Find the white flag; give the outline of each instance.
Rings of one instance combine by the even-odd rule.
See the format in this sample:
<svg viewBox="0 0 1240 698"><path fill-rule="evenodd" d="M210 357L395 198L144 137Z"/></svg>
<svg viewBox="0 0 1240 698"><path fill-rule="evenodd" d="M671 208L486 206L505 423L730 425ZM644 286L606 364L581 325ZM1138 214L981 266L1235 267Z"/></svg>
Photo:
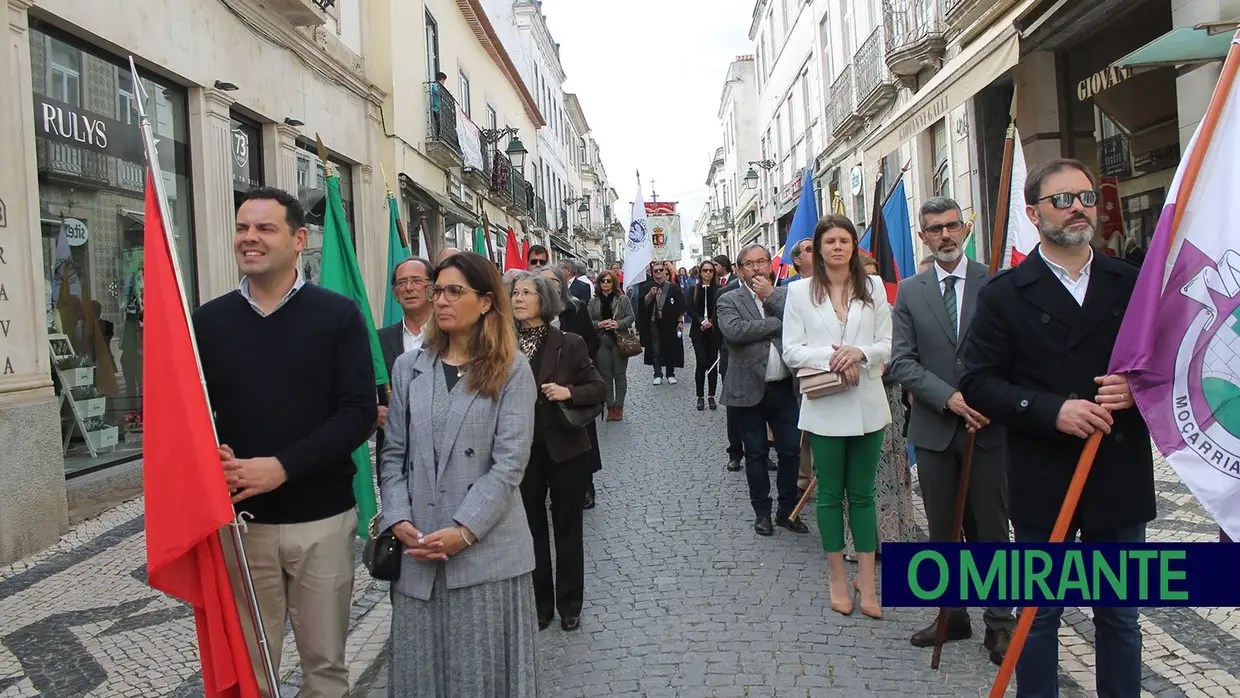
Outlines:
<svg viewBox="0 0 1240 698"><path fill-rule="evenodd" d="M1027 167L1018 130L1014 135L1014 143L1007 238L1007 248L1004 255L1003 268L1017 266L1033 249L1040 241L1038 231L1027 215L1024 191L1027 178Z"/></svg>
<svg viewBox="0 0 1240 698"><path fill-rule="evenodd" d="M653 260L653 245L647 224L645 206L639 177L638 176L637 191L633 205L632 218L626 240L626 251L623 271L625 288L631 288L645 280L648 266Z"/></svg>

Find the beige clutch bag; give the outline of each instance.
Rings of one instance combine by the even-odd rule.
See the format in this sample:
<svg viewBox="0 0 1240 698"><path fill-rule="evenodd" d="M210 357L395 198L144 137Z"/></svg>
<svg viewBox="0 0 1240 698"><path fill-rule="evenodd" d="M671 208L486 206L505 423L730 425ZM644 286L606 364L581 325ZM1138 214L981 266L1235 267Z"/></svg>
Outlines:
<svg viewBox="0 0 1240 698"><path fill-rule="evenodd" d="M847 387L842 378L838 373L821 369L809 368L800 368L797 373L799 392L807 398L813 399L831 395L845 391Z"/></svg>

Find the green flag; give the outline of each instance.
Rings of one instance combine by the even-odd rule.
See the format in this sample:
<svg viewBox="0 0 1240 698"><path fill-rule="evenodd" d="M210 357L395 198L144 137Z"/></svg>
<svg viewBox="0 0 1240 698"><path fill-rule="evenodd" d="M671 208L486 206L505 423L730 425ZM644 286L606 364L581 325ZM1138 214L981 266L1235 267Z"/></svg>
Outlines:
<svg viewBox="0 0 1240 698"><path fill-rule="evenodd" d="M484 257L488 257L485 234L483 228L480 226L475 228L473 243L473 251Z"/></svg>
<svg viewBox="0 0 1240 698"><path fill-rule="evenodd" d="M333 173L326 177L326 197L320 282L322 287L342 294L354 300L360 307L368 332L377 385L387 384L389 379L358 263L352 246L342 203L338 177ZM358 534L364 539L368 538L368 524L377 512L369 445L364 443L351 455L357 470L352 483L359 515Z"/></svg>
<svg viewBox="0 0 1240 698"><path fill-rule="evenodd" d="M971 231L965 242L964 248L964 252L967 257L972 260L977 261L977 257L975 243L975 236Z"/></svg>
<svg viewBox="0 0 1240 698"><path fill-rule="evenodd" d="M399 213L396 198L389 193L387 203L389 214L388 276L390 280L398 267L410 254L403 242L399 226ZM403 310L396 298L394 290L389 283L385 297L383 319L382 325L386 327L401 322L403 315Z"/></svg>

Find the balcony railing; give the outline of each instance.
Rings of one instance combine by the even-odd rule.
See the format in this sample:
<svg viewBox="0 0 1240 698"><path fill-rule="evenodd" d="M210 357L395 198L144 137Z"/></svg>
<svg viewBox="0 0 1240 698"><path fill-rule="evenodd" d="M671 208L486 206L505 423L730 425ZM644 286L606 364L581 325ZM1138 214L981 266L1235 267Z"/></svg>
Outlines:
<svg viewBox="0 0 1240 698"><path fill-rule="evenodd" d="M831 133L834 138L842 138L851 134L859 123L856 113L856 98L853 77L853 66L850 64L844 68L840 75L832 83L830 95L829 125Z"/></svg>
<svg viewBox="0 0 1240 698"><path fill-rule="evenodd" d="M955 31L963 31L992 7L1001 0L944 0L943 10L945 23Z"/></svg>
<svg viewBox="0 0 1240 698"><path fill-rule="evenodd" d="M75 146L48 139L39 139L36 151L38 167L40 171L92 180L101 183L109 183L109 178L106 163L107 157L101 154L87 151Z"/></svg>
<svg viewBox="0 0 1240 698"><path fill-rule="evenodd" d="M123 160L117 160L118 182L120 187L136 192L143 192L145 188L145 169L142 165Z"/></svg>
<svg viewBox="0 0 1240 698"><path fill-rule="evenodd" d="M1125 134L1120 133L1100 140L1100 175L1107 177L1126 177L1132 175L1132 161L1130 153L1130 144L1129 137Z"/></svg>
<svg viewBox="0 0 1240 698"><path fill-rule="evenodd" d="M927 67L937 71L941 66L946 46L945 34L946 28L943 16L943 0L884 0L884 26L886 34L886 63L893 75L910 88L915 86L918 74Z"/></svg>
<svg viewBox="0 0 1240 698"><path fill-rule="evenodd" d="M450 167L459 166L462 160L457 121L457 102L449 90L437 83L426 83L427 103L427 144L428 156L438 164Z"/></svg>
<svg viewBox="0 0 1240 698"><path fill-rule="evenodd" d="M517 211L522 212L527 212L530 208L527 196L527 184L522 175L516 168L511 168L509 179L510 186L509 195Z"/></svg>
<svg viewBox="0 0 1240 698"><path fill-rule="evenodd" d="M547 208L544 200L540 197L536 197L534 209L536 225L545 230L549 229L547 214Z"/></svg>
<svg viewBox="0 0 1240 698"><path fill-rule="evenodd" d="M895 89L886 65L884 48L885 32L882 28L875 28L853 57L853 65L856 75L855 85L857 110L862 117L871 116L895 98Z"/></svg>
<svg viewBox="0 0 1240 698"><path fill-rule="evenodd" d="M510 160L504 153L497 150L492 155L492 168L491 191L507 201L512 202L512 190L511 178L514 173Z"/></svg>

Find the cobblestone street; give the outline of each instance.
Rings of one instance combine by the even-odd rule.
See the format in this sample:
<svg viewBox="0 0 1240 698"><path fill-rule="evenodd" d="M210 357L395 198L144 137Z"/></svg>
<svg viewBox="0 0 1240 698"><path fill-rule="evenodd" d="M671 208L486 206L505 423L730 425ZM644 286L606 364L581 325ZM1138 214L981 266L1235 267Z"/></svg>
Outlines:
<svg viewBox="0 0 1240 698"><path fill-rule="evenodd" d="M910 646L908 636L931 620L930 609L884 608L885 620L840 616L828 610L825 565L810 506L805 517L812 533L797 535L779 527L771 539L755 536L743 474L724 471L724 412L695 412L691 367L681 372L679 385L651 386L646 366L631 364L626 422L600 424L605 469L597 478L599 507L586 513L586 604L579 633L564 633L556 623L540 635L542 688L548 696L985 696L996 671L981 646L981 615L974 612L974 639L946 645L940 671L929 670L931 652ZM146 587L141 499L82 523L52 549L0 571L0 697L201 696L192 617L186 608ZM1232 609L1147 609L1143 615L1145 694L1157 696L1232 696L1240 694L1240 611ZM389 608L385 584L373 582L359 565L349 655L355 696L386 696ZM1159 519L1149 527L1149 540L1209 541L1217 531L1172 471L1159 460ZM1092 695L1094 687L1093 627L1088 609L1070 609L1060 636L1064 696ZM289 636L283 661L286 697L298 695L297 657Z"/></svg>

